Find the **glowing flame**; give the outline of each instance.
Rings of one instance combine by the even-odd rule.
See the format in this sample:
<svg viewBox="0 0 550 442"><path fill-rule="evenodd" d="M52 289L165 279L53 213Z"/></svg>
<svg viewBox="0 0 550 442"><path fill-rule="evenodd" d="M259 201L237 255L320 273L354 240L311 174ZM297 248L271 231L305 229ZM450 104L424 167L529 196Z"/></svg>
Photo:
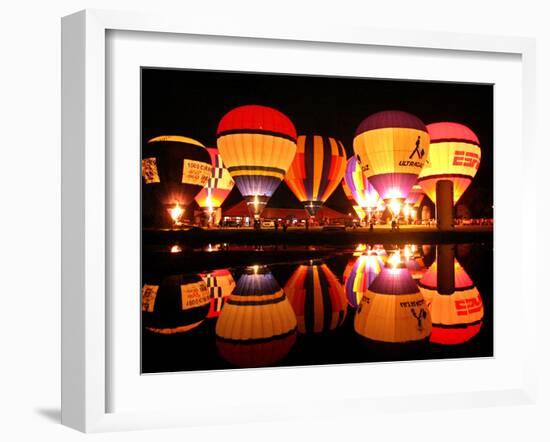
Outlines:
<svg viewBox="0 0 550 442"><path fill-rule="evenodd" d="M394 199L391 199L388 204L394 216L396 217L399 215L401 208L401 204L398 200Z"/></svg>
<svg viewBox="0 0 550 442"><path fill-rule="evenodd" d="M184 210L179 204L177 201L175 207L168 209L168 210L173 221L176 226L182 225L181 220L181 218L184 212Z"/></svg>
<svg viewBox="0 0 550 442"><path fill-rule="evenodd" d="M253 265L252 267L255 275L256 274L257 274L259 269L259 265Z"/></svg>
<svg viewBox="0 0 550 442"><path fill-rule="evenodd" d="M404 218L408 218L411 213L411 209L410 205L406 204L403 208L403 215L406 217Z"/></svg>
<svg viewBox="0 0 550 442"><path fill-rule="evenodd" d="M182 252L182 248L178 245L173 245L170 250L171 253L180 253Z"/></svg>

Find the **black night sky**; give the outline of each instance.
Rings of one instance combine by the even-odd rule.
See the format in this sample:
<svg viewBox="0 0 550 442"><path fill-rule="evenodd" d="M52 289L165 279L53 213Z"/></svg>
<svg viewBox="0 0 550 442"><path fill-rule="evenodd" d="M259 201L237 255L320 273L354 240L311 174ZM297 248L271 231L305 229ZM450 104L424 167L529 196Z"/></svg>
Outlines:
<svg viewBox="0 0 550 442"><path fill-rule="evenodd" d="M161 135L182 135L196 139L208 147L216 145L216 128L223 115L234 107L247 104L258 104L276 108L287 115L293 122L299 134L322 134L341 139L349 156L353 154L352 140L356 128L363 119L375 112L386 110L402 110L416 115L426 124L442 121L453 121L470 127L478 136L481 144L482 158L479 170L471 185L459 202L467 205L475 217L492 216L493 192L493 85L386 80L340 77L320 77L272 74L240 73L142 68L142 141ZM269 206L284 207L300 207L300 204L283 182L271 199ZM352 211L340 186L329 199L325 205L344 212ZM236 186L223 206L229 207L242 199Z"/></svg>

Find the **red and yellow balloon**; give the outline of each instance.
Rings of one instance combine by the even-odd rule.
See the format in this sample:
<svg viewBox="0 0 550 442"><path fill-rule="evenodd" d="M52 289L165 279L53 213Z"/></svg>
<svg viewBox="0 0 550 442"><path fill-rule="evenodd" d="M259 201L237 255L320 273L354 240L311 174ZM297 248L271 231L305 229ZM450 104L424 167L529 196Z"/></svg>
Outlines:
<svg viewBox="0 0 550 442"><path fill-rule="evenodd" d="M225 114L219 123L217 130L217 146L227 168L241 193L245 199L250 213L255 217L259 217L271 197L282 181L294 158L296 151L296 130L292 122L287 116L275 109L269 107L256 105L244 105L236 108Z"/></svg>

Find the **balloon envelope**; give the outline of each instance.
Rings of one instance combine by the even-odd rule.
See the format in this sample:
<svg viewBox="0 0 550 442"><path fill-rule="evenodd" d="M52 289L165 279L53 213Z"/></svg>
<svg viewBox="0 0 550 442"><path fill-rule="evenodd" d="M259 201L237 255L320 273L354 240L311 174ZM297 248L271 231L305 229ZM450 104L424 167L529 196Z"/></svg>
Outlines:
<svg viewBox="0 0 550 442"><path fill-rule="evenodd" d="M215 209L220 207L231 191L235 184L229 172L224 166L223 161L221 156L216 148L206 148L210 156L212 167L211 176L207 181L203 189L195 196L195 200L200 207L205 209L208 208Z"/></svg>
<svg viewBox="0 0 550 442"><path fill-rule="evenodd" d="M422 121L414 115L400 111L383 111L370 116L361 122L356 131L354 141L354 150L361 163L368 164L370 175L369 179L383 200L396 199L403 200L407 197L419 174L423 167L429 151L429 137L426 127Z"/></svg>
<svg viewBox="0 0 550 442"><path fill-rule="evenodd" d="M226 166L247 203L250 213L256 216L260 215L267 202L282 181L295 156L296 150L296 130L289 118L277 110L268 107L255 105L247 105L238 107L228 112L221 120L217 129L217 146Z"/></svg>
<svg viewBox="0 0 550 442"><path fill-rule="evenodd" d="M453 182L453 198L455 205L472 181L478 170L481 158L481 152L479 139L471 129L461 124L450 122L428 124L427 128L430 135L430 149L427 162L419 176L418 181L424 191L432 201L436 203L436 184L438 180L445 179Z"/></svg>
<svg viewBox="0 0 550 442"><path fill-rule="evenodd" d="M285 177L285 182L294 194L304 206L310 215L314 216L318 210L336 189L343 177L346 166L346 155L344 147L340 141L333 138L316 135L309 136L301 135L297 139L297 150L293 161Z"/></svg>

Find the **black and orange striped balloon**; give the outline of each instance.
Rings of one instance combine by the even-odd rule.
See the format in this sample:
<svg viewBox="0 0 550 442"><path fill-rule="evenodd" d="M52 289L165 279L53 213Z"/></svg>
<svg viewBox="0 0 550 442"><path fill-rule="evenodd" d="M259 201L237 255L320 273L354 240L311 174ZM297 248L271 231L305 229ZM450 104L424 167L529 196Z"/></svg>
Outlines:
<svg viewBox="0 0 550 442"><path fill-rule="evenodd" d="M325 137L318 135L300 135L297 139L297 150L293 161L285 177L285 182L311 216L315 216L318 210L336 189L343 178L346 166L346 153L343 145L340 141L330 137Z"/></svg>
<svg viewBox="0 0 550 442"><path fill-rule="evenodd" d="M347 304L343 286L327 265L322 263L306 265L299 265L286 284L284 289L297 317L298 331L302 333L319 333L333 330L341 325L345 320L347 309Z"/></svg>

